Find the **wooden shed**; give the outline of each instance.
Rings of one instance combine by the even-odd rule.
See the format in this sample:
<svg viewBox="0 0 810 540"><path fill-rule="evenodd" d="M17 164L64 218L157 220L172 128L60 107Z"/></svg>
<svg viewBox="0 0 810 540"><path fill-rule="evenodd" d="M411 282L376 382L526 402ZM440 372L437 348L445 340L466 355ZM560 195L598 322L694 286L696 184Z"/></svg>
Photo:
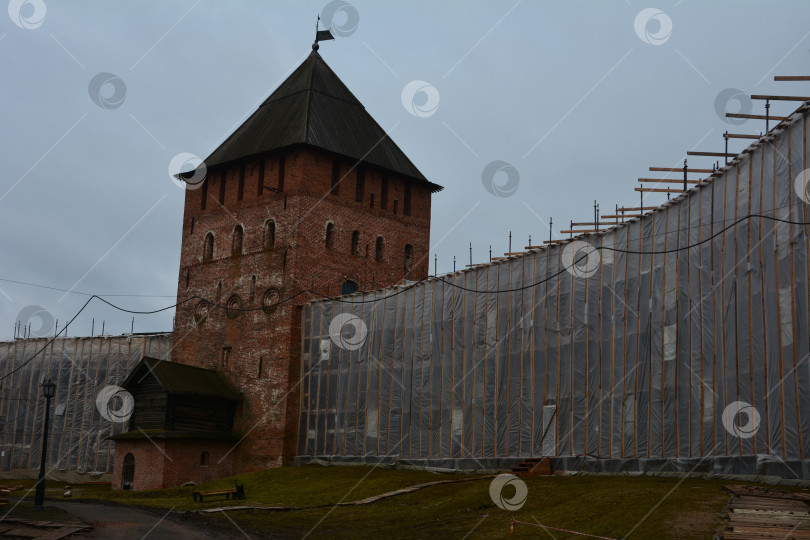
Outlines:
<svg viewBox="0 0 810 540"><path fill-rule="evenodd" d="M145 357L134 369L122 384L123 388L131 394L134 402L127 432L110 437L116 443L113 476L113 489L153 489L181 485L188 482L204 483L232 474L233 451L239 443L239 437L233 433L233 418L241 394L232 387L224 376L216 371Z"/></svg>
<svg viewBox="0 0 810 540"><path fill-rule="evenodd" d="M129 421L129 431L163 431L190 434L230 435L233 427L233 415L240 395L219 372L211 370L145 357L121 385L134 397L134 408Z"/></svg>

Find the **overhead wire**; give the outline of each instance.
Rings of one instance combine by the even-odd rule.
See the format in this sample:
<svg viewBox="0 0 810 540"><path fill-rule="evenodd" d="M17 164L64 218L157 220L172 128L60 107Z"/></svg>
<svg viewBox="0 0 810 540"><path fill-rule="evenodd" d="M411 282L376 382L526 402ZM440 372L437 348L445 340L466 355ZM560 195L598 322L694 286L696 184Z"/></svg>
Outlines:
<svg viewBox="0 0 810 540"><path fill-rule="evenodd" d="M304 289L271 305L246 308L238 308L211 302L203 297L196 295L190 296L174 304L153 310L143 311L123 308L98 295L93 294L66 324L63 329L59 331L28 359L8 373L0 378L1 382L31 362L67 329L94 299L98 299L109 306L124 313L149 315L169 310L196 299L208 304L209 308L224 309L231 311L248 312L271 309L288 302L304 294L311 294L321 296L323 300L327 300L347 304L362 304L379 302L402 294L420 284L433 279L466 292L486 294L497 294L517 292L532 288L545 283L574 267L580 262L587 259L593 251L606 250L618 253L641 255L661 255L683 251L703 245L744 221L754 218L764 219L787 224L808 226L810 222L796 221L759 214L749 214L740 218L706 238L692 244L658 251L652 250L631 250L608 246L591 246L591 251L572 261L570 266L561 266L560 270L538 281L519 287L507 289L485 290L469 288L450 281L442 277L424 278L399 288L396 292L371 299L352 300L344 297L332 297L312 289Z"/></svg>
<svg viewBox="0 0 810 540"><path fill-rule="evenodd" d="M102 296L95 293L91 293L66 289L40 284L5 278L0 278L0 281L34 287L75 294L87 296L94 296L92 295ZM133 297L156 298L169 298L177 296L175 295L159 295L137 294L105 294L106 297Z"/></svg>

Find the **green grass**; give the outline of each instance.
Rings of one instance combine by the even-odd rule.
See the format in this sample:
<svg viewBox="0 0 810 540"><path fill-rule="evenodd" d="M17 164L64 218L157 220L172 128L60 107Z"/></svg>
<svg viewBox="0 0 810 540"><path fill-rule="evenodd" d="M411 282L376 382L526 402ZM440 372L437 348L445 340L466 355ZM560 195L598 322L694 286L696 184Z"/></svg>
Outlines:
<svg viewBox="0 0 810 540"><path fill-rule="evenodd" d="M253 537L272 532L274 538L300 538L312 530L309 538L460 538L473 531L469 538L534 538L548 536L541 528L517 524L513 535L508 534L511 519L615 538L623 537L632 531L631 538L710 538L721 522L720 514L730 498L721 488L735 481L641 477L576 476L526 477L528 496L525 505L516 512L500 510L489 497L491 479L467 475L436 474L428 472L366 467L325 467L310 465L302 467L289 467L244 474L197 487L135 492L111 491L108 486L75 486L74 497L110 500L125 504L174 509L178 511L237 505L266 506L328 506L323 508L283 512L260 510L230 511L226 514L193 515L193 519L237 532L232 521ZM418 483L474 477L470 482L434 486L365 506L333 507L339 501L353 501ZM244 484L248 498L244 501L215 500L203 503L193 503L191 495L192 490L231 487L237 482ZM585 538L552 530L555 538ZM48 483L49 488L63 485ZM55 491L48 496L59 497Z"/></svg>
<svg viewBox="0 0 810 540"><path fill-rule="evenodd" d="M315 465L300 467L287 467L243 474L209 483L200 486L135 492L117 491L107 491L90 495L94 498L169 508L174 506L178 510L195 510L242 504L257 506L309 506L332 505L342 500L353 501L412 485L431 481L467 478L475 475L450 475L408 470L365 467L324 467ZM244 501L227 501L222 497L200 503L193 502L192 491L235 487L236 483L244 484L248 499Z"/></svg>
<svg viewBox="0 0 810 540"><path fill-rule="evenodd" d="M710 538L720 523L720 513L728 501L728 495L720 491L724 481L687 480L678 485L678 479L579 476L575 477L547 477L525 478L529 495L526 504L516 512L501 510L494 505L489 496L489 478L467 483L442 485L385 500L369 506L316 509L293 512L231 512L228 516L245 529L272 531L281 537L299 538L314 528L311 538L461 538L471 531L470 538L534 538L547 536L540 528L521 524L516 525L514 534L509 534L511 518L535 524L539 522L549 526L597 535L618 538L632 532L633 538ZM227 517L215 515L210 520L228 526ZM552 530L555 538L576 537Z"/></svg>

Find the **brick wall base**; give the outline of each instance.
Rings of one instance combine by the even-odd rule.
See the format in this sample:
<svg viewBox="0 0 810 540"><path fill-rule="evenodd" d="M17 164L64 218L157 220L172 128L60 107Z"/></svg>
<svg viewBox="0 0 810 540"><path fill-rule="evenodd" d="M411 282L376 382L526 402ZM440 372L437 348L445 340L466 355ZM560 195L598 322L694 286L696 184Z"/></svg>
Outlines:
<svg viewBox="0 0 810 540"><path fill-rule="evenodd" d="M128 454L132 454L135 460L135 469L133 490L161 489L179 486L187 482L204 483L233 475L233 443L228 441L215 441L200 439L168 439L166 440L116 440L116 445L112 483L112 489L122 489L122 470L124 458ZM202 452L208 452L207 466L201 462Z"/></svg>

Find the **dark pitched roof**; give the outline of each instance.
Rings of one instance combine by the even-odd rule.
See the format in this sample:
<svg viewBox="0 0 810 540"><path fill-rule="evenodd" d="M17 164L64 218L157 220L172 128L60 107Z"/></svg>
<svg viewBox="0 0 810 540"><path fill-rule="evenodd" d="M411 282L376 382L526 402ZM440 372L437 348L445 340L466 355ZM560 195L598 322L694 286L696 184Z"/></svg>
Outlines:
<svg viewBox="0 0 810 540"><path fill-rule="evenodd" d="M151 372L163 389L171 394L180 395L191 395L217 397L235 401L239 399L239 393L232 387L224 376L215 371L148 357L144 357L126 379L121 386L128 389L131 385L136 385L147 372Z"/></svg>
<svg viewBox="0 0 810 540"><path fill-rule="evenodd" d="M361 160L427 183L435 193L443 187L429 182L365 109L314 49L312 54L264 101L254 113L221 144L204 162L208 168L242 158L301 144L313 146L357 160Z"/></svg>

